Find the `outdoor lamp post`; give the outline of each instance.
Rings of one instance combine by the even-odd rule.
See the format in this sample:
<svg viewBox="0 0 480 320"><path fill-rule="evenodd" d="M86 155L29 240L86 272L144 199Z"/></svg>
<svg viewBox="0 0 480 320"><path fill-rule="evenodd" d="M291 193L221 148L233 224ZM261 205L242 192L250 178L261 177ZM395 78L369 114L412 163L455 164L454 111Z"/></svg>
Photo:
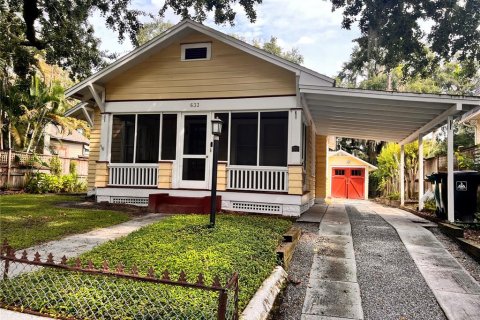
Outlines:
<svg viewBox="0 0 480 320"><path fill-rule="evenodd" d="M217 179L218 155L219 143L219 139L222 131L222 127L223 123L221 119L215 118L211 120L213 139L214 137L213 144L213 150L212 173L211 196L210 226L215 227L216 203Z"/></svg>

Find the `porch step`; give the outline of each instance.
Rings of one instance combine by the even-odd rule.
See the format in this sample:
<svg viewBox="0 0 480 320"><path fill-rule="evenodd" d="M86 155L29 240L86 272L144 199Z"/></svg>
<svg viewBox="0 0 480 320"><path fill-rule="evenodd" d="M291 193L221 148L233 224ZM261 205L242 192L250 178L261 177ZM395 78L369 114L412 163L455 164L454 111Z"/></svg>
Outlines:
<svg viewBox="0 0 480 320"><path fill-rule="evenodd" d="M283 236L283 242L276 248L277 259L282 266L286 269L288 269L294 253L296 245L297 245L299 240L301 236L301 229L295 227L291 227Z"/></svg>
<svg viewBox="0 0 480 320"><path fill-rule="evenodd" d="M297 242L301 235L301 229L295 227L291 227L283 236L283 241L286 242Z"/></svg>
<svg viewBox="0 0 480 320"><path fill-rule="evenodd" d="M206 214L210 213L210 196L202 197L189 197L171 196L167 193L161 193L159 194L153 194L149 195L149 211L156 213L185 214ZM216 196L216 212L221 212L221 196Z"/></svg>

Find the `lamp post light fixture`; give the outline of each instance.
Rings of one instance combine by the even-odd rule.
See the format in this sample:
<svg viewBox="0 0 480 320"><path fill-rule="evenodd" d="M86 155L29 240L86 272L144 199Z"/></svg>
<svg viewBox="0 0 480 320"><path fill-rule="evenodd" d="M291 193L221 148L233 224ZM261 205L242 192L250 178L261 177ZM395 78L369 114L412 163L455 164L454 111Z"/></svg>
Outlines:
<svg viewBox="0 0 480 320"><path fill-rule="evenodd" d="M223 124L222 120L218 118L211 119L211 125L213 137L214 138L213 143L213 150L212 173L211 193L210 218L210 227L215 227L216 211L216 202L217 180L218 153L219 145L219 139L222 132L222 128Z"/></svg>

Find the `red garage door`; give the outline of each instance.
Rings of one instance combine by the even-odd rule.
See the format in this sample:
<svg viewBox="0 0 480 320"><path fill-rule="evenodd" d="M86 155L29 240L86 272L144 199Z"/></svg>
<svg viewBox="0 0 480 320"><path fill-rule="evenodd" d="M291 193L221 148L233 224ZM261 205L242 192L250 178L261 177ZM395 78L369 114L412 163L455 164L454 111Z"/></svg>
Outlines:
<svg viewBox="0 0 480 320"><path fill-rule="evenodd" d="M364 199L365 185L365 169L361 168L332 168L332 189L331 191L332 197L337 198L360 199Z"/></svg>

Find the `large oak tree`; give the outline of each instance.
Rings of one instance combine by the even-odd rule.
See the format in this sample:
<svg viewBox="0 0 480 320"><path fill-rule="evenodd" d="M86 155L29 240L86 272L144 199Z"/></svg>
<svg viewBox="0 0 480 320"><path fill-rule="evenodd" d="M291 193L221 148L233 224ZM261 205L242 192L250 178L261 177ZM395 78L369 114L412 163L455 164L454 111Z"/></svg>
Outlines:
<svg viewBox="0 0 480 320"><path fill-rule="evenodd" d="M343 18L342 27L348 29L358 26L362 35L356 41L359 49L352 55L352 59L347 67L351 69L359 69L373 61L389 70L403 63L405 75L428 75L431 71L441 61L448 61L454 58L465 66L470 74L474 75L476 66L480 60L480 0L466 0L462 1L450 0L332 0L333 10L343 10ZM425 49L426 45L435 56L434 60L428 58Z"/></svg>
<svg viewBox="0 0 480 320"><path fill-rule="evenodd" d="M141 28L142 24L140 20L145 13L131 8L131 0L0 0L0 76L4 79L10 72L16 77L27 79L33 74L37 61L36 56L41 50L45 56L47 63L59 66L68 70L72 79L78 80L86 77L93 71L104 66L109 55L99 49L99 39L95 36L93 27L88 19L97 11L103 17L108 28L117 32L120 41L129 38L133 44L137 46L137 34ZM167 0L161 12L163 14L167 8L172 8L176 14L199 21L204 21L208 12L213 12L216 23L234 23L235 13L231 5L238 1L210 0ZM238 2L252 22L256 20L254 5L262 0L241 0Z"/></svg>

